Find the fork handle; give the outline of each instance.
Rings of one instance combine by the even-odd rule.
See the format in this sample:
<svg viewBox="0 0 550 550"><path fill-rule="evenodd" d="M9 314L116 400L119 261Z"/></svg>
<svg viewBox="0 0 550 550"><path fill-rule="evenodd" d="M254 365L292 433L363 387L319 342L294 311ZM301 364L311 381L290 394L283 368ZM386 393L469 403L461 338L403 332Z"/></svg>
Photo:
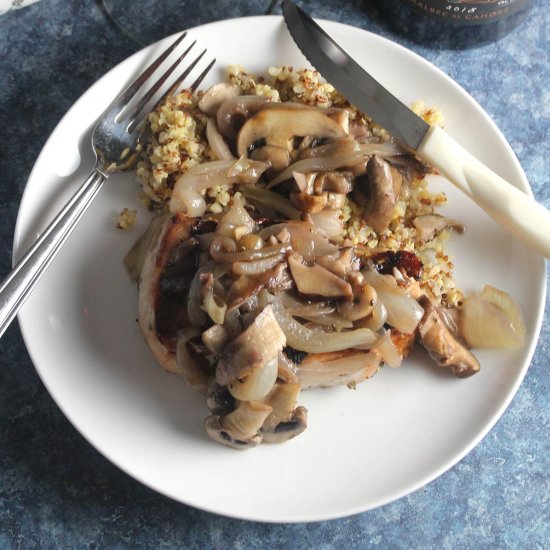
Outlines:
<svg viewBox="0 0 550 550"><path fill-rule="evenodd" d="M94 169L90 175L37 240L13 268L0 286L0 337L1 337L43 274L98 192L108 177L98 170Z"/></svg>

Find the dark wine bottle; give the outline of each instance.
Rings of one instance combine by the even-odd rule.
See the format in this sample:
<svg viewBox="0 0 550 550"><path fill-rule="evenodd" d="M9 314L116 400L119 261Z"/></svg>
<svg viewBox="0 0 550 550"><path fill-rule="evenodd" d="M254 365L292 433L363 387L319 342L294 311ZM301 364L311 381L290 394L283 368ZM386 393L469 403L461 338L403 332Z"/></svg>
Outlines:
<svg viewBox="0 0 550 550"><path fill-rule="evenodd" d="M495 41L503 37L515 28L527 16L531 0L377 0L377 5L391 27L416 42L437 47L456 49L463 49Z"/></svg>

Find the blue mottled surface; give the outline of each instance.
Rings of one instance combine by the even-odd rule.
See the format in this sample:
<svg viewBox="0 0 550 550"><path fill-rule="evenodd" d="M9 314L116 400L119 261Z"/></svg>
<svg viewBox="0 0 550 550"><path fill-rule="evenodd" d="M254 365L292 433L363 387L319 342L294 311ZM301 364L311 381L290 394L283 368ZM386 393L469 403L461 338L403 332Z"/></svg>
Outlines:
<svg viewBox="0 0 550 550"><path fill-rule="evenodd" d="M156 494L125 475L94 450L67 421L50 398L34 370L16 325L11 326L0 343L0 548L166 548L373 548L550 548L550 388L548 370L550 320L546 314L540 340L531 367L511 405L488 436L459 464L423 489L383 508L342 520L307 525L267 525L226 519L181 505ZM176 16L167 16L158 24L139 28L133 16L153 3L145 0L107 0L107 8L92 0L46 0L0 17L0 187L0 275L6 274L10 267L10 251L18 205L30 170L48 135L72 103L107 70L147 43L179 29L218 19L277 11L276 1L205 1L200 8L190 1L156 3L167 6L177 5ZM550 207L550 11L547 0L536 0L529 18L514 32L495 44L469 50L453 51L416 45L389 29L369 1L308 0L302 4L316 16L351 24L383 34L409 47L435 63L468 90L494 119L517 153L538 200Z"/></svg>

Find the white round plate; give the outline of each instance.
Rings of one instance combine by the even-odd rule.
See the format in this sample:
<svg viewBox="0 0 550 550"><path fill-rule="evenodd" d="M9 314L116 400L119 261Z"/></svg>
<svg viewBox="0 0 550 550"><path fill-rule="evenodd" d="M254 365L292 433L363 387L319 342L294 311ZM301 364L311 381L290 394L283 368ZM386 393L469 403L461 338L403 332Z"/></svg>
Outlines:
<svg viewBox="0 0 550 550"><path fill-rule="evenodd" d="M510 292L522 307L527 327L527 342L520 351L479 351L482 372L466 381L453 378L445 369L438 369L421 349L398 370L386 368L354 391L344 388L303 392L299 401L309 409L309 427L302 436L281 445L266 445L241 453L210 441L202 428L207 411L202 396L193 393L180 378L161 371L143 340L136 322L137 292L124 273L122 258L149 218L138 202L138 187L131 173L111 178L19 314L23 336L38 372L57 404L78 430L107 458L145 485L186 504L228 516L270 522L316 521L345 516L386 504L419 488L449 469L480 441L507 407L526 372L538 338L543 311L546 273L544 261L505 233L476 206L445 182L433 177L433 188L444 188L450 198L445 212L466 222L466 234L453 236L450 243L459 286L469 293L489 283ZM479 105L460 87L432 65L399 45L363 30L324 20L321 25L360 63L407 104L420 99L444 112L448 132L489 166L523 190L530 192L525 176L508 143ZM90 127L115 94L169 43L168 39L134 54L104 76L81 97L60 122L43 149L30 176L19 213L15 242L15 257L27 247L91 169ZM218 70L204 83L205 87L222 78L225 65L237 63L256 73L272 65L306 66L306 62L292 42L280 17L258 17L217 22L190 30L189 35L216 57ZM139 227L127 233L115 229L115 218L123 207L139 208ZM238 39L246 27L246 40Z"/></svg>

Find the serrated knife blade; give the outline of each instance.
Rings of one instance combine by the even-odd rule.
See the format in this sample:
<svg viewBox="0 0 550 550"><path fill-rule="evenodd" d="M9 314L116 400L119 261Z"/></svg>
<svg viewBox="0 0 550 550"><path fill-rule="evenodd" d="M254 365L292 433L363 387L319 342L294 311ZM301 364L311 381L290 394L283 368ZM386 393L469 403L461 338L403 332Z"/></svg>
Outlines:
<svg viewBox="0 0 550 550"><path fill-rule="evenodd" d="M430 127L423 119L419 117L386 89L370 75L356 62L315 22L293 2L283 1L283 13L286 24L293 39L309 62L356 107L382 126L403 144L415 150L419 147Z"/></svg>
<svg viewBox="0 0 550 550"><path fill-rule="evenodd" d="M307 59L321 74L328 81L354 105L392 134L399 142L415 151L418 156L433 166L451 182L473 200L495 220L532 248L545 257L550 259L550 213L545 207L489 169L439 127L429 125L387 90L355 61L308 15L290 0L283 0L282 7L284 20L294 41Z"/></svg>

